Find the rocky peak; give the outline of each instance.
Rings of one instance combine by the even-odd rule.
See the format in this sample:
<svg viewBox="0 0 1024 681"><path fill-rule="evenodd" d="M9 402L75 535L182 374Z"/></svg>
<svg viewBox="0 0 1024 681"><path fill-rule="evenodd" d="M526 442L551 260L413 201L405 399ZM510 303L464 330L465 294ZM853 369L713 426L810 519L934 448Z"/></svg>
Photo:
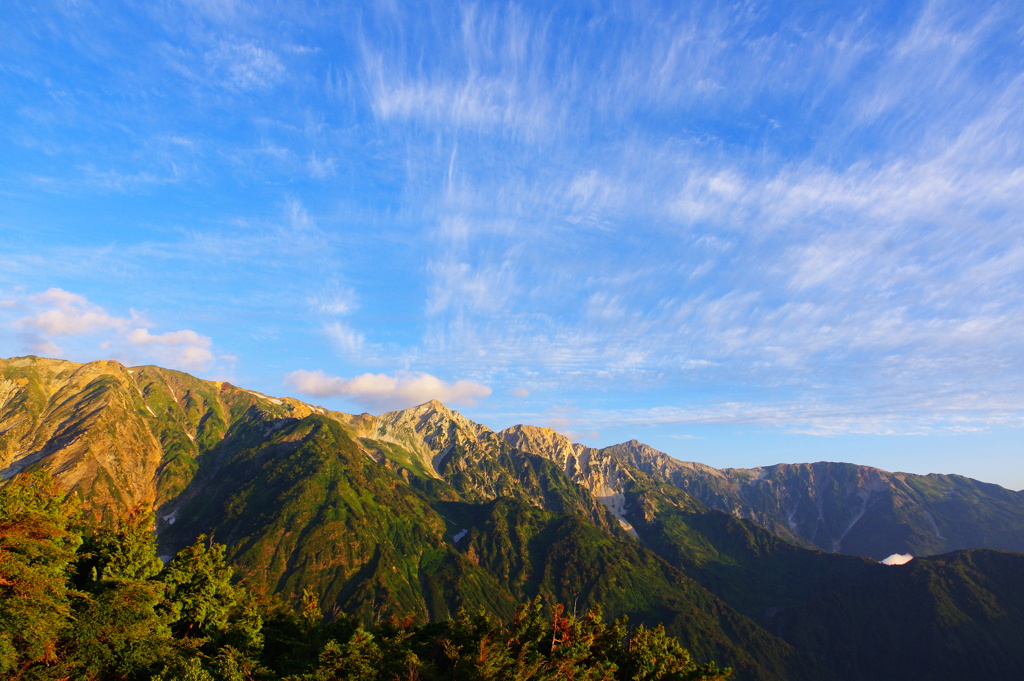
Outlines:
<svg viewBox="0 0 1024 681"><path fill-rule="evenodd" d="M524 451L541 456L557 463L564 467L574 458L578 457L583 451L589 449L582 445L573 443L565 436L550 428L525 425L516 425L500 432L499 436L512 446Z"/></svg>
<svg viewBox="0 0 1024 681"><path fill-rule="evenodd" d="M452 410L437 400L432 400L408 409L388 412L377 418L378 433L396 433L402 431L412 432L428 440L436 437L438 433L459 429L478 438L494 433L489 428L471 421L458 412Z"/></svg>
<svg viewBox="0 0 1024 681"><path fill-rule="evenodd" d="M617 459L606 455L603 451L572 442L567 438L550 428L525 425L517 425L498 433L506 442L519 450L544 457L560 465L566 474L578 484L590 491L598 501L608 508L624 529L635 535L635 530L625 517L629 511L624 492L625 486L632 477Z"/></svg>
<svg viewBox="0 0 1024 681"><path fill-rule="evenodd" d="M639 441L632 440L605 448L601 451L639 469L648 475L652 475L661 480L677 484L677 478L688 478L696 474L702 476L725 479L725 475L719 470L701 463L681 461L665 453Z"/></svg>
<svg viewBox="0 0 1024 681"><path fill-rule="evenodd" d="M375 419L372 437L399 445L419 457L427 470L432 470L438 475L440 463L457 444L475 443L495 436L494 432L485 426L475 423L435 399L411 408L385 413Z"/></svg>

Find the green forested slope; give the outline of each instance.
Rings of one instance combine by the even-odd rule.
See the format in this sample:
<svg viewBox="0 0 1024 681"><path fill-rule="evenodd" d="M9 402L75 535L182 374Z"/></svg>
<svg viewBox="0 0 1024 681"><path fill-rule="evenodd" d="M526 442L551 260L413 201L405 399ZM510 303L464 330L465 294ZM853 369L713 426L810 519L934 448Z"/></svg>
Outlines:
<svg viewBox="0 0 1024 681"><path fill-rule="evenodd" d="M1024 677L1024 660L1020 654L1024 616L1024 554L984 550L972 550L915 560L903 566L876 566L809 599L772 613L765 626L791 642L798 650L819 651L813 661L817 678L842 678L1015 679Z"/></svg>
<svg viewBox="0 0 1024 681"><path fill-rule="evenodd" d="M0 675L13 681L122 680L131 679L206 681L326 681L330 679L448 681L459 679L501 679L505 681L552 681L569 678L579 681L721 681L731 674L709 663L699 665L662 627L627 629L625 619L607 622L598 607L578 615L555 604L546 615L540 599L517 607L513 616L502 621L461 611L453 618L430 624L415 624L412 618L391 618L367 628L347 614L324 618L312 594L305 593L296 610L275 596L260 595L235 582L221 546L202 536L176 554L166 566L156 557L152 515L143 511L110 517L99 525L87 523L77 504L43 471L19 474L0 491Z"/></svg>
<svg viewBox="0 0 1024 681"><path fill-rule="evenodd" d="M600 605L609 619L626 614L633 624L660 625L701 659L732 665L737 679L902 679L920 669L937 679L963 678L978 658L992 675L1024 674L1024 649L1007 643L1024 637L1020 555L979 550L915 561L899 568L804 547L810 542L791 531L773 534L757 524L711 508L737 488L727 473L668 462L636 442L600 451L574 445L552 431L523 426L496 434L435 402L381 416L347 415L153 367L126 368L110 361L83 365L33 358L0 361L0 453L6 477L33 470L49 471L83 506L90 523L110 522L146 502L155 505L160 552L169 557L205 534L225 546L225 559L250 588L326 614L325 621L379 627L393 616L419 627L456 618L461 608L507 622L519 604L535 599L550 622L558 602L579 613ZM965 529L1001 518L985 541L1016 536L1016 497L947 476L905 476L898 482L918 501L897 504L904 515L925 508L939 527ZM760 498L764 513L802 512L789 493L814 488L813 508L839 524L822 528L830 538L861 511L848 507L865 485L884 492L884 476L851 465L796 468L773 501L768 483L749 488L744 504ZM865 527L900 533L900 521L888 527L885 513L864 513ZM135 586L138 608L156 608L147 588ZM678 479L681 469L699 473L689 487ZM262 660L287 658L287 645Z"/></svg>
<svg viewBox="0 0 1024 681"><path fill-rule="evenodd" d="M447 619L462 607L508 618L516 604L539 596L547 603L570 602L581 610L600 604L610 618L626 614L633 621L653 626L661 622L701 659L717 659L739 668L742 678L781 678L789 648L638 543L609 520L603 506L587 503L585 493L547 460L504 450L484 465L460 466L465 452L451 452L446 463L455 472L455 484L443 486L428 476L405 475L379 464L360 447L349 429L337 421L314 413L306 418L239 422L218 447L208 452L174 524L161 533L161 541L169 553L203 531L228 544L228 556L248 578L295 597L307 589L318 594L322 610L349 613L371 623L392 616L412 616L418 621ZM521 478L526 482L503 495L500 490ZM258 439L246 433L270 433Z"/></svg>

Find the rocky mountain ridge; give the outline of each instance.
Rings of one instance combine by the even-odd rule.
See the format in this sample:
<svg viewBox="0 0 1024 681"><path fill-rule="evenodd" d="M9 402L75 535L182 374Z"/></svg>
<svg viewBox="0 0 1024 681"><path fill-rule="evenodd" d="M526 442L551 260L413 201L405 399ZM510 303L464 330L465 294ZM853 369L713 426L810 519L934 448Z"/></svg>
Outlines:
<svg viewBox="0 0 1024 681"><path fill-rule="evenodd" d="M960 476L893 473L847 463L782 464L752 469L717 469L695 462L683 462L635 440L601 449L573 443L552 429L520 424L497 433L436 401L378 416L341 414L290 398L278 398L152 366L129 368L108 360L79 365L68 361L28 357L3 360L0 370L0 476L8 477L31 465L53 470L60 482L101 507L153 503L162 508L161 516L172 516L176 498L198 470L198 458L215 448L234 426L261 413L280 419L301 419L318 413L350 429L366 455L440 481L446 458L457 449L482 455L505 446L548 459L605 506L625 530L633 532L625 492L638 472L684 491L709 507L755 523L797 545L881 559L892 554L930 555L967 547L1024 551L1024 494ZM465 473L483 485L481 475Z"/></svg>
<svg viewBox="0 0 1024 681"><path fill-rule="evenodd" d="M378 416L345 414L155 367L126 368L114 362L74 363L30 357L0 360L0 463L10 476L29 468L48 470L99 519L148 502L157 508L158 542L168 556L203 534L217 537L245 580L290 597L314 592L324 612L344 612L371 623L395 614L423 621L451 618L460 607L508 618L517 602L539 597L551 603L601 605L610 618L623 614L636 623L662 624L700 658L733 665L740 680L902 678L909 673L951 679L982 672L999 679L1024 674L1024 653L1002 644L1024 632L1024 554L971 550L889 567L870 559L807 549L814 539L845 544L865 526L891 528L887 547L921 534L912 522L927 512L945 538L951 528L1000 541L1019 537L1015 493L953 476L903 476L846 464L805 464L748 471L723 471L679 461L634 441L598 450L575 444L549 429L520 425L497 433L435 402ZM788 529L775 535L743 516ZM893 660L873 652L879 644L899 653ZM967 626L972 647L957 646ZM886 491L899 482L915 493ZM822 535L800 534L823 525Z"/></svg>
<svg viewBox="0 0 1024 681"><path fill-rule="evenodd" d="M984 547L1024 552L1024 493L955 475L895 473L847 463L825 462L774 465L750 469L716 469L697 463L679 461L634 440L608 448L610 453L658 479L686 491L710 507L747 519L795 543L828 551L868 556L881 560L891 554L931 555L959 549Z"/></svg>
<svg viewBox="0 0 1024 681"><path fill-rule="evenodd" d="M629 483L635 482L633 474L614 457L606 454L604 450L589 447L575 443L552 429L525 425L517 425L501 431L500 435L507 443L521 450L541 455L562 467L563 472L575 482L586 489L609 510L624 530L636 536L635 529L627 517L631 510L626 501L625 492Z"/></svg>

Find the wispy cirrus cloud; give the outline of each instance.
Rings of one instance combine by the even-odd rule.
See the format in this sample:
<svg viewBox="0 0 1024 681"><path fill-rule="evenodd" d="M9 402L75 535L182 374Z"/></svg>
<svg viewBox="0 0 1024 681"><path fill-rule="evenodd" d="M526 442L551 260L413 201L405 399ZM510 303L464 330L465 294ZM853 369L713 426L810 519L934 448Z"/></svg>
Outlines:
<svg viewBox="0 0 1024 681"><path fill-rule="evenodd" d="M184 174L182 169L173 163L168 163L167 167L156 170L142 170L126 173L111 169L101 170L89 164L82 168L82 181L99 189L121 192L133 191L141 188L181 182ZM57 187L51 186L51 190L70 187L70 182L59 182Z"/></svg>
<svg viewBox="0 0 1024 681"><path fill-rule="evenodd" d="M984 8L957 7L950 3L933 0L924 4L910 27L885 51L885 58L875 77L858 99L854 114L859 122L872 121L895 114L901 121L929 119L933 122L944 121L954 109L967 109L979 105L970 98L981 93L970 69L985 55L981 44L992 37L999 22L1009 19L1005 8L995 5Z"/></svg>
<svg viewBox="0 0 1024 681"><path fill-rule="evenodd" d="M348 325L339 321L334 321L323 325L324 332L328 337L335 348L344 356L360 359L365 343L365 335L353 329Z"/></svg>
<svg viewBox="0 0 1024 681"><path fill-rule="evenodd" d="M226 87L240 91L262 90L280 83L286 72L285 66L273 51L250 42L237 42L223 41L205 53L204 60L212 76L221 81Z"/></svg>
<svg viewBox="0 0 1024 681"><path fill-rule="evenodd" d="M573 410L571 421L577 427L585 426L601 430L636 432L664 426L752 426L792 433L827 437L847 435L918 435L963 433L983 431L995 426L1024 426L1024 419L1007 396L979 399L979 395L964 392L958 395L944 395L926 407L924 402L916 402L911 412L883 398L874 404L864 403L853 405L841 402L810 402L777 400L770 403L747 401L729 401L715 402L689 407L660 407L614 410Z"/></svg>
<svg viewBox="0 0 1024 681"><path fill-rule="evenodd" d="M987 79L979 69L979 46L995 28L992 16L951 18L933 5L892 33L892 49L857 18L801 44L776 34L744 49L727 17L698 16L696 25L724 22L698 46L700 32L679 31L674 39L650 39L633 64L620 67L635 82L605 107L573 100L584 113L567 137L586 140L590 123L622 110L679 106L684 90L690 97L706 84L701 101L736 104L737 97L764 98L771 87L742 80L716 95L713 75L745 61L765 68L733 71L764 75L763 83L790 82L780 92L797 92L812 81L792 78L797 67L827 75L825 91L856 78L841 107L819 95L813 131L844 123L836 154L817 147L793 161L770 151L758 157L725 149L722 141L683 137L665 144L634 124L626 137L602 140L605 158L588 157L581 171L574 151L549 150L564 166L530 183L511 176L496 180L474 170L474 160L462 145L447 175L458 180L439 221L461 228L447 231L446 256L462 267L434 268L430 300L463 302L458 308L436 304L427 345L474 361L541 367L571 384L597 385L610 375L647 385L650 377L687 384L695 379L762 386L802 384L809 395L823 389L814 377L830 376L835 387L856 383L890 391L898 388L888 362L899 356L907 368L898 381L936 382L940 365L956 364L947 377L962 388L994 380L989 367L1010 364L1021 323L1013 291L1022 278L1014 216L1023 212L1020 79ZM891 104L855 122L842 119L850 105L868 105L883 91L895 102L923 94L893 80L910 59L918 70L938 69L948 92L938 85L919 101L937 107L930 134L907 136L900 128L929 129L927 110L896 119ZM515 226L500 238L475 226L476 197L493 197L499 220ZM674 92L667 86L683 64L698 78ZM499 290L500 307L473 305L475 292ZM937 62L928 56L935 45L953 45L957 53ZM863 147L855 153L844 145L855 138ZM791 111L781 126L800 124Z"/></svg>
<svg viewBox="0 0 1024 681"><path fill-rule="evenodd" d="M374 113L383 120L413 119L441 125L519 134L528 139L546 135L559 124L565 110L545 88L551 85L545 73L544 62L550 51L545 21L513 8L497 9L467 5L450 14L434 9L436 21L420 23L417 28L427 31L438 29L444 34L439 44L452 47L432 54L430 63L424 64L417 47L422 39L433 40L430 35L402 36L401 40L386 46L364 35L362 41L363 67ZM402 18L380 17L385 25Z"/></svg>
<svg viewBox="0 0 1024 681"><path fill-rule="evenodd" d="M314 293L308 298L308 302L315 311L322 314L336 316L343 316L351 313L358 308L357 294L351 286L340 286L336 284L328 284L321 290Z"/></svg>
<svg viewBox="0 0 1024 681"><path fill-rule="evenodd" d="M427 314L431 315L451 310L469 309L474 311L499 312L506 309L506 301L515 294L513 288L517 285L513 263L510 259L494 265L488 264L479 269L468 263L449 260L445 262L432 262L428 264L428 270L433 276L433 281L427 302Z"/></svg>
<svg viewBox="0 0 1024 681"><path fill-rule="evenodd" d="M37 273L56 269L73 281L95 280L147 292L147 310L187 302L196 319L225 319L215 336L276 343L261 363L282 375L281 356L332 352L345 377L419 369L436 376L469 376L503 396L528 393L530 402L578 401L581 419L592 400L674 404L685 421L779 428L790 418L806 432L898 432L941 425L933 419L996 423L1020 411L1022 315L1017 301L1024 279L1019 223L1024 210L1024 87L1019 36L1021 9L1010 3L980 8L957 0L906 5L646 4L440 5L410 9L392 3L261 7L244 2L196 1L124 9L109 26L80 21L82 10L28 22L1 77L20 106L8 119L23 162L53 199L106 188L110 212L64 228L72 209L42 226L66 237L37 249L33 222L21 226L21 250L5 233L0 282L51 286ZM156 357L177 337L130 323L90 331ZM65 347L87 335L48 335L26 324L14 330ZM134 25L146 25L146 63L130 58ZM55 26L72 39L21 47ZM145 342L130 346L127 333L146 328Z"/></svg>

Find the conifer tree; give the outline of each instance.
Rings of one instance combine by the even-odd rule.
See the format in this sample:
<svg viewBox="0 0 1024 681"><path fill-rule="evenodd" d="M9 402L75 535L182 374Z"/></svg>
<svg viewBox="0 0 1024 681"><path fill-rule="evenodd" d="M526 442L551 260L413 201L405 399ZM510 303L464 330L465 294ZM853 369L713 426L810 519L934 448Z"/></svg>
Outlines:
<svg viewBox="0 0 1024 681"><path fill-rule="evenodd" d="M69 618L70 606L67 572L81 541L78 531L79 507L75 498L65 500L56 482L44 472L31 472L17 476L0 491L0 674L11 674L18 667L36 662L50 663L57 660L58 639Z"/></svg>
<svg viewBox="0 0 1024 681"><path fill-rule="evenodd" d="M165 605L176 634L196 638L211 638L226 631L231 614L238 600L238 592L232 583L233 569L226 563L224 545L214 543L204 535L200 535L193 544L178 552L172 559L160 578L167 588Z"/></svg>
<svg viewBox="0 0 1024 681"><path fill-rule="evenodd" d="M154 579L164 566L156 555L153 514L149 508L138 508L95 530L84 539L76 569L76 580L82 592L74 604L76 616L64 643L65 659L61 665L73 676L84 678L133 678L151 673L176 652L166 618L157 609L163 599L164 585Z"/></svg>
<svg viewBox="0 0 1024 681"><path fill-rule="evenodd" d="M176 554L160 575L160 581L167 587L160 609L165 613L174 634L186 646L190 640L196 651L208 663L202 670L219 681L234 681L259 675L265 672L258 659L264 647L263 616L253 595L242 586L233 583L234 569L226 562L224 545L216 544L202 534L194 543ZM192 663L186 670L188 674L200 674L199 668Z"/></svg>

